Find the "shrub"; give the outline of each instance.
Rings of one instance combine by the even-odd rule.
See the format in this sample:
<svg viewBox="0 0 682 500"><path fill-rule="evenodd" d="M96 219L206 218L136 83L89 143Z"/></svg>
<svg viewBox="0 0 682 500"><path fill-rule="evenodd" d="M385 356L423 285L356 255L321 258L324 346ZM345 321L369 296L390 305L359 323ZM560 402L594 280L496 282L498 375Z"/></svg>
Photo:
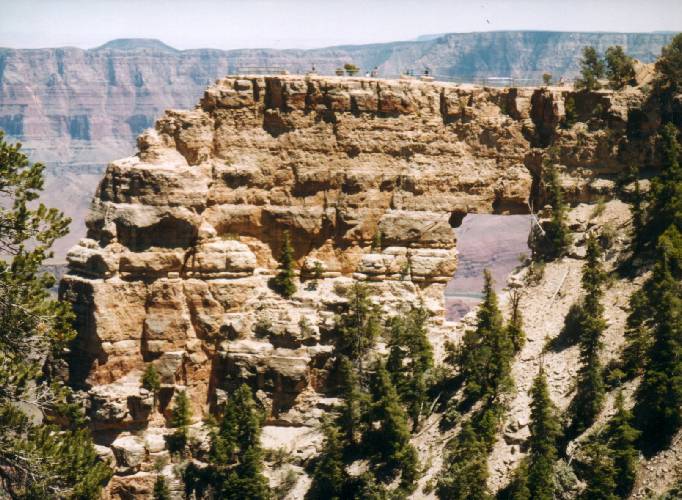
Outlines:
<svg viewBox="0 0 682 500"><path fill-rule="evenodd" d="M589 91L597 90L600 88L599 79L604 76L604 65L593 46L584 47L582 58L580 62L581 72L581 77L575 81L575 87L578 89L583 89Z"/></svg>
<svg viewBox="0 0 682 500"><path fill-rule="evenodd" d="M634 82L635 74L633 63L633 59L625 54L621 46L612 46L607 49L605 54L606 64L606 72L611 88L616 90Z"/></svg>
<svg viewBox="0 0 682 500"><path fill-rule="evenodd" d="M296 291L294 264L293 250L290 239L289 233L285 231L279 260L279 271L277 275L270 280L269 284L271 288L285 298L290 298Z"/></svg>
<svg viewBox="0 0 682 500"><path fill-rule="evenodd" d="M344 69L349 76L353 76L357 74L359 72L359 68L355 65L351 63L348 63L344 64Z"/></svg>

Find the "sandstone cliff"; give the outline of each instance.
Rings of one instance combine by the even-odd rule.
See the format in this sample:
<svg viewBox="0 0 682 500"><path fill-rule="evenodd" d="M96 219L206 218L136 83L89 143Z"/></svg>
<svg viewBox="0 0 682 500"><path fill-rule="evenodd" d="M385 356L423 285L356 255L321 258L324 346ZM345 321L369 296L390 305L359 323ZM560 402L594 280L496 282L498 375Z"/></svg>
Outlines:
<svg viewBox="0 0 682 500"><path fill-rule="evenodd" d="M333 320L345 301L343 292L356 280L369 283L375 300L388 314L420 299L433 314L429 335L439 357L445 340L457 341L462 331L443 317L444 290L458 263L454 231L467 213L527 213L529 205L543 205L537 180L550 144L554 161L561 165L570 200L577 203L611 195L615 177L633 160L654 168L658 165L646 127L654 129L655 113L634 123L629 118L646 97L640 90L588 93L541 89L495 89L411 80L287 76L283 77L228 77L210 87L194 110L170 110L139 138L137 155L110 163L99 186L87 224L89 235L68 253L69 271L59 286L62 297L73 302L79 335L72 351L69 375L71 385L79 389L102 453L112 453L118 469L108 491L116 498L128 490L143 498L151 490L154 460L168 456L163 438L174 392L185 388L191 397L195 421L192 432L201 455L201 420L240 383L249 383L269 413L264 437L268 448L285 448L299 469L315 452L318 419L335 403L327 378L334 354ZM300 271L299 291L287 301L267 288L285 230L291 235ZM140 384L140 375L150 362L161 372L162 389L158 406ZM562 128L565 101L573 100L576 124ZM378 231L382 237L381 249L370 246ZM305 475L298 486L305 490Z"/></svg>
<svg viewBox="0 0 682 500"><path fill-rule="evenodd" d="M168 108L187 108L193 105L210 82L243 67L280 66L294 73L306 73L313 63L321 74L332 74L335 68L352 61L365 70L378 67L381 75L397 75L410 68L418 72L428 67L433 74L470 81L484 76L509 76L532 79L537 84L543 72L550 71L557 81L560 76L570 79L577 74L580 52L585 45L592 45L603 51L608 45L621 44L631 56L643 61L652 61L673 35L646 33L636 34L535 32L491 32L442 35L432 40L338 47L310 50L283 50L253 49L225 51L208 49L180 51L154 40L116 40L94 49L58 48L31 50L0 49L0 127L12 138L22 142L34 161L48 163L47 202L65 211L74 219L71 235L57 244L57 260L62 261L68 247L83 236L82 223L92 194L108 160L133 153L134 138Z"/></svg>

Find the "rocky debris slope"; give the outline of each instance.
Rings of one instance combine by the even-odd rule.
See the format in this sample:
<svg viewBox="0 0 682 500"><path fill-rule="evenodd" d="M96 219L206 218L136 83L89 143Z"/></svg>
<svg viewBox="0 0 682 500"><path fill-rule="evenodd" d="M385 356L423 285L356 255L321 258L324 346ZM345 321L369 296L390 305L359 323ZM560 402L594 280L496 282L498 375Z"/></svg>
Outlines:
<svg viewBox="0 0 682 500"><path fill-rule="evenodd" d="M575 202L610 194L615 177L631 159L643 157L655 168L657 160L644 146L618 149L628 128L629 110L644 98L640 91L584 93L542 89L493 89L428 82L288 76L277 77L225 78L207 90L199 105L191 110L170 110L139 138L137 155L110 163L98 189L87 222L88 236L68 253L69 271L60 284L60 295L75 305L78 335L69 362L69 383L79 390L101 450L115 461L116 473L107 494L122 498L133 489L140 498L148 493L154 478L153 463L169 459L164 440L175 393L186 389L194 414L190 437L199 452L207 437L200 422L242 382L252 386L268 414L264 446L284 449L298 472L315 451L319 418L335 404L329 372L333 359L333 318L345 303L344 293L356 280L368 283L375 302L388 314L421 300L432 313L430 338L439 354L454 325L444 321L443 293L458 263L454 231L467 213L523 213L542 200L537 185L546 145L553 143L555 161L563 165L570 199ZM287 301L267 288L286 232L290 235L300 273L297 293ZM140 386L140 376L150 363L161 376L161 389L157 399ZM581 123L560 130L566 98L573 99Z"/></svg>
<svg viewBox="0 0 682 500"><path fill-rule="evenodd" d="M0 126L11 139L21 141L34 161L42 161L48 164L47 194L50 201L74 219L70 236L57 244L56 256L62 263L67 249L84 236L83 224L90 198L108 160L133 153L135 137L168 108L190 108L211 81L246 67L282 67L293 73L306 73L314 65L321 74L332 74L336 68L352 61L367 71L377 66L381 75L398 75L410 68L420 73L427 66L433 74L467 80L489 76L512 76L516 78L532 78L539 84L543 72L550 71L558 82L560 76L571 78L577 74L580 51L589 44L604 50L608 45L622 44L628 54L642 61L651 62L660 54L661 47L669 43L673 35L657 33L630 33L491 32L485 33L447 34L432 40L298 50L249 49L224 51L215 49L177 50L156 40L115 40L93 49L83 50L72 47L24 50L0 48Z"/></svg>

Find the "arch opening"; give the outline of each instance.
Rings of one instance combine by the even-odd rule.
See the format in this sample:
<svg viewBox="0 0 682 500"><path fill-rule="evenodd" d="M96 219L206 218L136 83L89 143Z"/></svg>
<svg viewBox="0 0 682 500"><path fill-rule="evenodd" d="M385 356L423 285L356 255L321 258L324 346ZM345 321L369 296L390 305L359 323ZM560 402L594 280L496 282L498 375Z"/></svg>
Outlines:
<svg viewBox="0 0 682 500"><path fill-rule="evenodd" d="M455 274L446 286L445 297L446 319L453 321L459 320L482 300L483 270L488 267L492 272L496 291L501 291L506 285L508 277L521 262L521 256L527 257L530 253L528 246L528 238L531 222L530 215L453 214L451 220L459 224L452 224L457 239L458 265Z"/></svg>

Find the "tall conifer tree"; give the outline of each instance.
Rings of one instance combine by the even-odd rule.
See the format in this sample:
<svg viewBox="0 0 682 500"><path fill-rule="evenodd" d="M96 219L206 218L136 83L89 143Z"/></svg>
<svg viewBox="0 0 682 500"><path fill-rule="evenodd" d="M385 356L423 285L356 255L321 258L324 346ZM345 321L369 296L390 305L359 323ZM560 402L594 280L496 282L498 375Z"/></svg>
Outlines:
<svg viewBox="0 0 682 500"><path fill-rule="evenodd" d="M531 410L529 448L528 467L528 488L534 500L552 500L554 496L555 481L554 476L554 469L557 456L557 439L560 433L560 424L558 420L555 407L550 397L545 374L542 368L534 381L531 390Z"/></svg>
<svg viewBox="0 0 682 500"><path fill-rule="evenodd" d="M460 372L464 379L465 387L465 394L468 398L475 399L486 396L496 396L510 388L512 382L510 374L514 347L504 326L490 271L485 269L484 275L485 281L483 293L484 298L477 315L477 325L475 330L466 332L459 353L459 362Z"/></svg>
<svg viewBox="0 0 682 500"><path fill-rule="evenodd" d="M8 495L14 498L97 498L102 486L112 474L109 467L98 460L88 432L79 428L83 423L72 406L66 404L67 390L55 381L45 378L45 360L58 358L75 335L72 326L73 315L69 303L52 299L49 291L56 279L42 269L43 262L52 256L51 247L57 239L67 234L69 219L56 209L46 207L38 201L44 182L44 166L38 163L30 164L27 156L22 153L20 144L8 144L0 130L0 498ZM62 429L55 422L68 419L69 430ZM31 412L31 417L25 413L28 408Z"/></svg>
<svg viewBox="0 0 682 500"><path fill-rule="evenodd" d="M601 259L601 250L597 238L592 235L587 240L586 260L583 267L582 284L585 293L579 327L581 332L579 340L581 365L578 373L577 392L574 402L574 411L573 430L579 434L592 424L603 405L605 389L599 355L603 344L601 337L606 327L606 323L603 317L603 308L601 304L602 288L605 276Z"/></svg>

